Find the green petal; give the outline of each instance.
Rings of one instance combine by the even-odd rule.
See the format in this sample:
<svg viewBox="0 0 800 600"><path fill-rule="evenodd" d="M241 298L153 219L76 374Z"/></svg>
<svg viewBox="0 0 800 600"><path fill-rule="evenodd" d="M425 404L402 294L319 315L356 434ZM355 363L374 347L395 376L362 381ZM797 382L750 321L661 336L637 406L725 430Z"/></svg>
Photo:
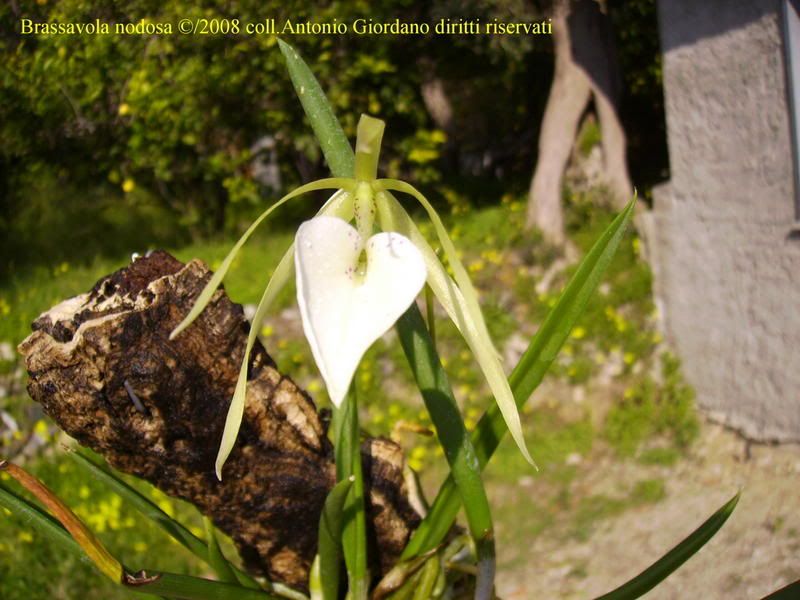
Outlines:
<svg viewBox="0 0 800 600"><path fill-rule="evenodd" d="M435 209L423 194L413 186L403 181L391 179L376 180L376 185L381 188L411 195L419 201L425 209L434 226L437 235L453 272L455 280L470 310L478 316L477 323L485 331L485 335L489 343L494 347L483 319L476 291L462 263L445 227Z"/></svg>
<svg viewBox="0 0 800 600"><path fill-rule="evenodd" d="M241 248L260 224L276 209L289 200L308 192L329 189L340 189L349 190L353 188L354 184L353 180L348 178L326 178L301 186L283 197L270 207L255 220L237 242L225 258L197 299L193 307L185 318L170 334L170 339L174 339L178 335L192 323L208 304L217 288L221 283L231 265L233 260Z"/></svg>
<svg viewBox="0 0 800 600"><path fill-rule="evenodd" d="M246 347L235 390L227 415L223 434L215 464L215 469L218 479L222 480L222 468L234 446L240 426L245 404L246 394L247 374L250 354L267 311L276 297L291 278L294 271L294 245L292 243L282 258L269 281L260 301L251 325ZM317 214L334 215L346 220L353 219L353 201L352 194L348 192L336 192Z"/></svg>
<svg viewBox="0 0 800 600"><path fill-rule="evenodd" d="M394 230L404 234L420 249L428 267L428 283L433 291L461 332L482 370L511 435L524 457L531 464L536 466L526 447L520 418L512 392L496 351L492 343L472 287L466 272L455 254L455 249L441 221L428 201L413 186L392 180L378 180L385 189L394 189L414 195L430 211L431 217L454 272L458 278L465 278L474 300L474 306L468 299L460 280L457 285L448 277L443 266L401 205L388 194L376 194L376 202L382 227L386 230Z"/></svg>

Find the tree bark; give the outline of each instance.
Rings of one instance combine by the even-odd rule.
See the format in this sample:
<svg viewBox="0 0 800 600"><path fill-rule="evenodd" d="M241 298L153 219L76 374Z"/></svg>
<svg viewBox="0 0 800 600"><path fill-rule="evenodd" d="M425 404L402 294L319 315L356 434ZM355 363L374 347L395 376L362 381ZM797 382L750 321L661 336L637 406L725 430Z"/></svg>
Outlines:
<svg viewBox="0 0 800 600"><path fill-rule="evenodd" d="M555 57L555 72L541 127L538 148L538 160L530 186L526 222L527 228L538 227L549 241L560 245L564 240L563 213L561 203L562 178L571 154L580 121L589 101L593 97L601 128L605 178L618 203L629 197L631 188L626 161L626 138L617 113L618 73L607 17L600 9L599 3L592 0L558 0L553 7L553 38Z"/></svg>
<svg viewBox="0 0 800 600"><path fill-rule="evenodd" d="M562 177L570 156L580 119L589 100L591 90L588 79L572 58L571 39L573 34L568 26L569 2L561 1L554 6L553 21L553 38L555 57L555 71L541 127L538 148L538 159L529 192L526 226L539 228L548 241L558 244L564 243L564 227L561 197Z"/></svg>
<svg viewBox="0 0 800 600"><path fill-rule="evenodd" d="M212 274L196 259L185 265L166 253L158 251L99 281L90 292L62 302L35 320L34 333L19 345L29 373L28 392L70 436L104 456L113 467L147 480L170 495L189 501L234 540L248 570L299 589L306 589L310 565L316 550L317 531L322 505L336 478L332 449L326 435L327 425L306 393L280 372L261 344L257 342L250 358L246 406L239 436L219 482L214 473L214 462L229 404L235 386L249 328L241 307L232 303L221 289L194 323L173 341L168 335L190 308ZM362 445L371 544L378 557L372 573L384 573L396 560L420 518L411 507L403 480L402 449L386 439L369 439Z"/></svg>

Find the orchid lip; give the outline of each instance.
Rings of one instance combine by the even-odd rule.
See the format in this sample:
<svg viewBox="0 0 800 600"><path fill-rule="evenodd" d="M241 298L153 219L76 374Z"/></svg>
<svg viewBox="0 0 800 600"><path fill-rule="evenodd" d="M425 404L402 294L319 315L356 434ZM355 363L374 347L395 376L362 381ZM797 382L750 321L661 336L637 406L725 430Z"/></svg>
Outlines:
<svg viewBox="0 0 800 600"><path fill-rule="evenodd" d="M295 264L297 276L297 295L304 332L333 403L338 407L347 392L356 369L366 350L391 327L414 300L424 285L427 272L421 253L408 238L396 232L381 232L366 239L351 225L335 217L320 216L302 224L297 232L295 248ZM362 252L367 256L363 274L359 273L359 263Z"/></svg>

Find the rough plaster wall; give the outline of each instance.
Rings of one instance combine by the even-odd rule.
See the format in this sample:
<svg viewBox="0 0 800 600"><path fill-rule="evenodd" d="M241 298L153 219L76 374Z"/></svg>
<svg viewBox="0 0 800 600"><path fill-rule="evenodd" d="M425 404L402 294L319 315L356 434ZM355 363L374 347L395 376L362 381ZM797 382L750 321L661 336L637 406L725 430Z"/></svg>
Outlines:
<svg viewBox="0 0 800 600"><path fill-rule="evenodd" d="M697 390L699 403L714 416L758 440L800 440L800 240L789 237L794 218L793 164L786 90L780 5L777 0L756 2L667 0L659 2L661 43L664 54L664 85L672 181L657 190L649 227L659 303L664 314L667 331L684 362L686 374Z"/></svg>

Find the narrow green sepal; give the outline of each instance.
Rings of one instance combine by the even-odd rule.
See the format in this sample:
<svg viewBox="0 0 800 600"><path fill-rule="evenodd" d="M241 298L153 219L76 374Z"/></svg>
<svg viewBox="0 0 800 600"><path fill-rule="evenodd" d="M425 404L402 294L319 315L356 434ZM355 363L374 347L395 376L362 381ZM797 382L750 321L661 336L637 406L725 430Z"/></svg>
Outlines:
<svg viewBox="0 0 800 600"><path fill-rule="evenodd" d="M284 286L289 282L294 271L294 244L292 244L282 258L270 279L257 307L250 329L246 347L235 390L227 415L222 438L215 463L215 471L218 479L222 480L222 469L235 443L244 411L246 395L247 374L250 354L267 311ZM353 216L353 194L343 189L332 196L317 214L333 215L349 221ZM351 179L345 179L351 191L353 187ZM212 278L206 289L214 282Z"/></svg>
<svg viewBox="0 0 800 600"><path fill-rule="evenodd" d="M449 236L438 214L424 195L411 185L404 182L390 179L383 179L375 182L376 189L405 193L417 199L427 211L455 277L455 282L463 300L455 315L456 323L474 355L493 394L511 435L523 456L532 466L536 467L525 443L520 416L510 387L497 352L492 342L477 300L477 294ZM392 203L393 199L387 196L378 200L379 214L381 210L381 204ZM430 277L429 282L436 293L436 280ZM458 302L458 295L445 292L440 295L444 298L451 294ZM424 258L429 259L431 253L423 253ZM429 267L429 272L439 269ZM435 255L433 260L439 262Z"/></svg>
<svg viewBox="0 0 800 600"><path fill-rule="evenodd" d="M517 406L521 409L543 378L598 285L617 250L635 209L635 197L606 229L583 259L554 307L550 312L511 374L509 380ZM440 489L428 514L412 536L402 555L404 560L425 552L439 544L447 534L459 511L460 499L453 479L450 475ZM491 406L481 418L472 434L473 443L482 466L486 464L498 446L506 432L503 418L497 406ZM400 207L395 207L394 217L405 218ZM382 204L379 197L379 215Z"/></svg>

